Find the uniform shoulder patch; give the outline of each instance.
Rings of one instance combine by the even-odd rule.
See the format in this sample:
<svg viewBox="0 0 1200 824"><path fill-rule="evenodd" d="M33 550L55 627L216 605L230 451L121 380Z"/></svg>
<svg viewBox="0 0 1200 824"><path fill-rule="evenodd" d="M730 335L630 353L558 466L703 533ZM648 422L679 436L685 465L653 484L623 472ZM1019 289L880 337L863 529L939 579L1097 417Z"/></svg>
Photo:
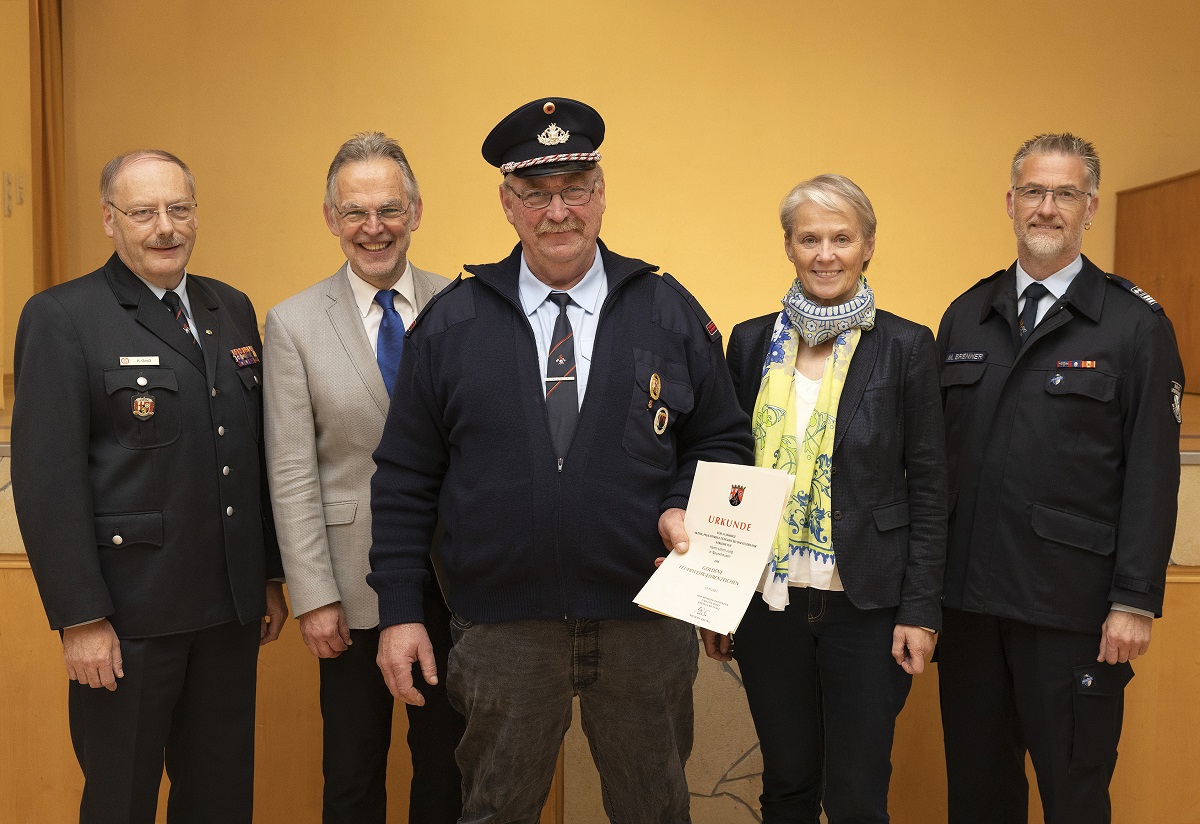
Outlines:
<svg viewBox="0 0 1200 824"><path fill-rule="evenodd" d="M691 293L676 279L670 273L664 272L661 279L669 285L682 296L699 320L711 340L719 339L720 333L715 323Z"/></svg>
<svg viewBox="0 0 1200 824"><path fill-rule="evenodd" d="M1129 280L1111 273L1106 273L1107 279L1114 284L1136 296L1150 306L1153 311L1159 314L1166 314L1161 305L1149 294Z"/></svg>

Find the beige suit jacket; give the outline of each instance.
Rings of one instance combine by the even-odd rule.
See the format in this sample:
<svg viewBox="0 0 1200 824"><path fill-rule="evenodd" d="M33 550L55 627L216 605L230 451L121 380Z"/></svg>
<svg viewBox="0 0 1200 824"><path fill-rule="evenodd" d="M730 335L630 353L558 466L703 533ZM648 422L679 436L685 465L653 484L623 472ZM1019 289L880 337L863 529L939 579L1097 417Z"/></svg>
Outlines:
<svg viewBox="0 0 1200 824"><path fill-rule="evenodd" d="M376 357L371 348L343 265L335 274L277 305L267 313L264 343L264 368L266 451L272 503L292 610L297 615L340 600L350 629L372 628L378 624L377 597L366 583L371 535L370 481L375 469L372 455L381 438L389 402ZM412 267L418 313L449 279Z"/></svg>

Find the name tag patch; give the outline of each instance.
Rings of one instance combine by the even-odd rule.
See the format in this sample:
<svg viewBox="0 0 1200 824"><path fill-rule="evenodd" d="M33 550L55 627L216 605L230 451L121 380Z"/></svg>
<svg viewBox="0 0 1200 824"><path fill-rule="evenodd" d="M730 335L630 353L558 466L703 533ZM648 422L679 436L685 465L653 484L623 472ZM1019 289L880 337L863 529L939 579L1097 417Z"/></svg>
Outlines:
<svg viewBox="0 0 1200 824"><path fill-rule="evenodd" d="M158 366L160 362L159 356L119 356L119 366Z"/></svg>
<svg viewBox="0 0 1200 824"><path fill-rule="evenodd" d="M953 352L946 355L945 363L974 362L982 362L987 360L987 352Z"/></svg>

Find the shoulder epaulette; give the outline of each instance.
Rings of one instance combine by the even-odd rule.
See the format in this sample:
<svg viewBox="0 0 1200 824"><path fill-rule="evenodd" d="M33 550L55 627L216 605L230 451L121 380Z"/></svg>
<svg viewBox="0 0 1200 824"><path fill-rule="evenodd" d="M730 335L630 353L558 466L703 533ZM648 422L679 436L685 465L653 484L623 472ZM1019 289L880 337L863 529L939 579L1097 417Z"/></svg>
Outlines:
<svg viewBox="0 0 1200 824"><path fill-rule="evenodd" d="M408 328L405 333L406 338L411 335L413 331L424 317L429 313L431 309L439 300L450 292L456 289L464 280L461 272L457 277L446 286L434 294L414 319L412 323Z"/></svg>
<svg viewBox="0 0 1200 824"><path fill-rule="evenodd" d="M682 295L701 323L711 340L715 340L719 337L720 333L715 323L691 293L676 279L670 273L664 272L661 279Z"/></svg>
<svg viewBox="0 0 1200 824"><path fill-rule="evenodd" d="M972 289L985 284L1005 274L1009 269L1001 269L994 273L979 280L972 288Z"/></svg>
<svg viewBox="0 0 1200 824"><path fill-rule="evenodd" d="M1161 305L1149 294L1129 280L1111 273L1106 273L1107 279L1111 282L1142 300L1155 312L1159 314L1166 314Z"/></svg>

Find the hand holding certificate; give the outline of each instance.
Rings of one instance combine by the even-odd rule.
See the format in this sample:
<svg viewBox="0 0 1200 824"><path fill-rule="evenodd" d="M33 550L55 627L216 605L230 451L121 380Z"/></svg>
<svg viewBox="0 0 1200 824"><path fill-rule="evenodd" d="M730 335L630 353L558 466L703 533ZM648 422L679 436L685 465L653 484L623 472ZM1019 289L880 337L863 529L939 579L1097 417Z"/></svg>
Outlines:
<svg viewBox="0 0 1200 824"><path fill-rule="evenodd" d="M699 461L684 521L691 545L687 553L672 552L633 600L642 607L724 634L735 631L749 604L766 566L782 512L794 479L782 470Z"/></svg>

